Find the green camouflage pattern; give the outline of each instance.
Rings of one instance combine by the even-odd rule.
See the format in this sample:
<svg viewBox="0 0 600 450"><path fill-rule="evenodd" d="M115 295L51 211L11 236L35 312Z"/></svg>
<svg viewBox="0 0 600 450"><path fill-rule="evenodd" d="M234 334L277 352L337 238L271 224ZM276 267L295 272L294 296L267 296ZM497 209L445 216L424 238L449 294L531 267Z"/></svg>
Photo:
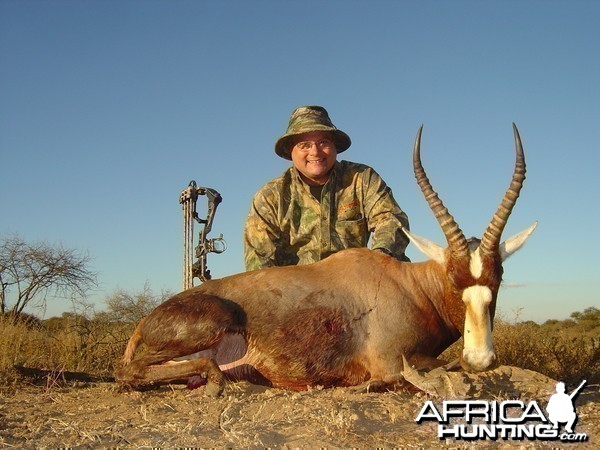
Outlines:
<svg viewBox="0 0 600 450"><path fill-rule="evenodd" d="M337 154L341 153L351 146L351 138L344 132L336 128L332 122L325 108L318 106L301 106L293 111L289 120L288 127L285 134L278 138L275 144L275 153L284 159L291 160L289 144L290 138L303 134L315 131L323 131L330 132L336 144Z"/></svg>
<svg viewBox="0 0 600 450"><path fill-rule="evenodd" d="M407 236L401 231L402 227L409 229L408 218L395 201L390 189L376 172L366 165L345 161L337 161L328 182L323 187L320 200L311 195L309 186L302 181L297 170L292 166L282 176L271 181L261 188L254 197L245 227L244 237L246 270L253 270L272 266L299 265L314 263L338 251L349 248L367 247L370 240L371 249L382 249L400 260L408 261L404 253L408 242Z"/></svg>

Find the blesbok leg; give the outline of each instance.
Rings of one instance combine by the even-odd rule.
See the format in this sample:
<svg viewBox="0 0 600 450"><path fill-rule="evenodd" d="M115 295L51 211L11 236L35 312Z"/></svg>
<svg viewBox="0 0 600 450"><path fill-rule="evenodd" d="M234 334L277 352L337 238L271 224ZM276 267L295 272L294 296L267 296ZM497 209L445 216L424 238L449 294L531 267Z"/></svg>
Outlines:
<svg viewBox="0 0 600 450"><path fill-rule="evenodd" d="M116 377L120 383L131 386L138 389L158 385L170 383L189 383L201 384L197 378L206 379L206 395L215 396L220 395L224 387L224 378L223 374L215 362L209 358L202 358L179 361L171 361L161 364L154 364L158 361L156 356L146 356L135 360L116 371Z"/></svg>
<svg viewBox="0 0 600 450"><path fill-rule="evenodd" d="M140 322L128 344L122 367L115 371L115 376L118 382L136 388L142 388L161 384L186 382L192 388L204 383L200 379L206 379L206 394L218 395L223 390L224 376L214 359L216 349L228 332L242 333L245 320L245 313L239 306L232 302L218 297L206 295L194 296L179 295L157 307L150 315ZM206 352L193 360L185 358L199 352ZM143 344L143 348L136 352L137 348Z"/></svg>

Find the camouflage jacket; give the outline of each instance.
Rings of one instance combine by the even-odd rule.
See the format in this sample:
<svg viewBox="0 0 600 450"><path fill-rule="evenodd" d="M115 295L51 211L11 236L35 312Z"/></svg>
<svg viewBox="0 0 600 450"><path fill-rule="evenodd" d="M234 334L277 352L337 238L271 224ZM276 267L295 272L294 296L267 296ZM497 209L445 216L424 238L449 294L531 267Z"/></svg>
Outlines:
<svg viewBox="0 0 600 450"><path fill-rule="evenodd" d="M398 259L408 261L404 253L409 240L400 228L408 228L408 219L394 199L391 190L374 170L366 165L345 161L337 161L333 169L329 181L323 186L320 199L316 199L311 193L309 186L302 181L297 170L292 166L280 177L269 182L256 193L246 222L244 235L246 271L272 266L307 264L318 261L340 250L355 247L366 247L371 234L371 248L384 250Z"/></svg>

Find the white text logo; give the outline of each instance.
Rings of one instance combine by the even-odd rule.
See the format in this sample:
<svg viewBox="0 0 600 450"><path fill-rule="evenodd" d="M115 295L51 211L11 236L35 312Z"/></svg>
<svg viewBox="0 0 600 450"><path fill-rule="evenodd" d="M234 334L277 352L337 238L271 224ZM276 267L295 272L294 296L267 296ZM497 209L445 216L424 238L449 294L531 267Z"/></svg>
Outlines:
<svg viewBox="0 0 600 450"><path fill-rule="evenodd" d="M443 439L451 438L468 440L485 439L543 440L586 441L589 437L584 433L574 433L574 426L578 418L573 403L573 399L585 384L585 380L570 394L565 393L565 384L559 381L556 386L556 393L551 396L546 407L547 416L536 401L525 402L518 400L495 401L473 400L445 400L440 409L430 400L424 404L415 420L418 424L431 420L438 423L438 438ZM565 425L561 432L561 424Z"/></svg>

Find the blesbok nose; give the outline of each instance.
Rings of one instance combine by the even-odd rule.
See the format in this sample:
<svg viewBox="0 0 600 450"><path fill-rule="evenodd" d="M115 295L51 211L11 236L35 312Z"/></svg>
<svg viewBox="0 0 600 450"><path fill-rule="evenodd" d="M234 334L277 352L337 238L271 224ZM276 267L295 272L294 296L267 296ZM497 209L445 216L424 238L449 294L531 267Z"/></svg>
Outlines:
<svg viewBox="0 0 600 450"><path fill-rule="evenodd" d="M471 372L480 372L493 369L498 365L496 354L493 349L486 349L475 351L472 349L464 349L460 361L461 367L465 370Z"/></svg>

